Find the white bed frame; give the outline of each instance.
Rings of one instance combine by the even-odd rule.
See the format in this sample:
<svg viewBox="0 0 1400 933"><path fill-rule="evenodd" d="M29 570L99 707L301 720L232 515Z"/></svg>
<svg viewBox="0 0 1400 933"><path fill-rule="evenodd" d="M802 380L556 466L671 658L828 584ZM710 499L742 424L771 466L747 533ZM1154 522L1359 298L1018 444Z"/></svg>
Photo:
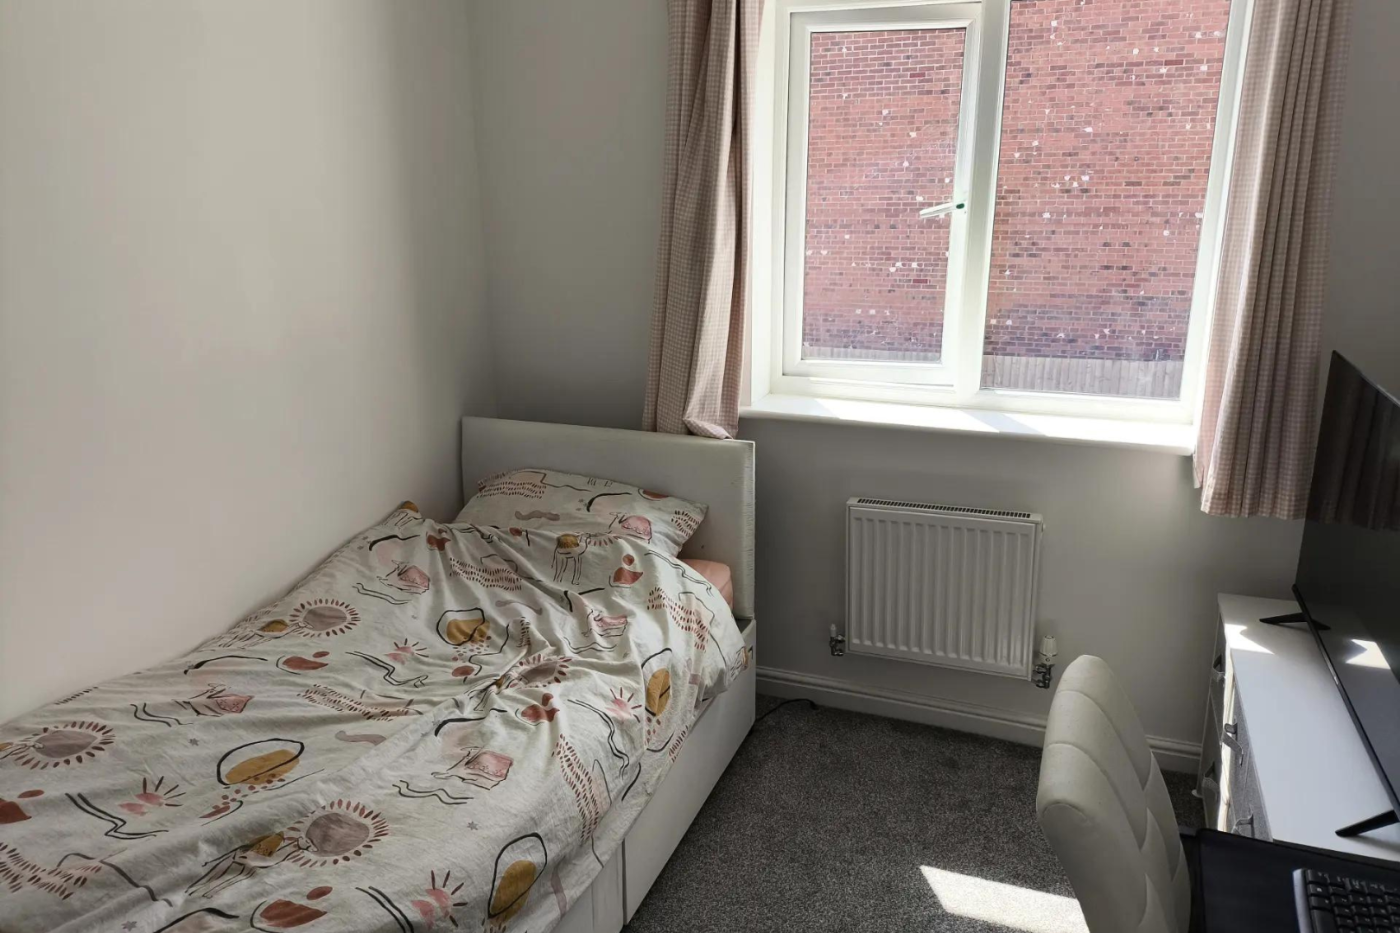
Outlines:
<svg viewBox="0 0 1400 933"><path fill-rule="evenodd" d="M750 650L754 647L753 592L754 445L748 441L727 441L614 429L469 417L462 421L462 472L465 497L475 494L477 480L509 469L538 467L612 479L672 494L708 505L708 514L681 556L723 561L732 568L735 614ZM677 761L590 888L582 894L556 927L556 933L619 933L633 915L755 721L756 659L744 674L701 713Z"/></svg>

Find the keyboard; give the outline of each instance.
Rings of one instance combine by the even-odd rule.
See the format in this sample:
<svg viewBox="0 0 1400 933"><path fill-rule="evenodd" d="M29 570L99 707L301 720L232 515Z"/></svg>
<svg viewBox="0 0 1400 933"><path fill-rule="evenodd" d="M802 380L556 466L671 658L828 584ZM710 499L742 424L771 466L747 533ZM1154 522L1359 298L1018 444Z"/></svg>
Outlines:
<svg viewBox="0 0 1400 933"><path fill-rule="evenodd" d="M1299 868L1293 873L1295 897L1300 933L1400 933L1400 888L1337 874Z"/></svg>

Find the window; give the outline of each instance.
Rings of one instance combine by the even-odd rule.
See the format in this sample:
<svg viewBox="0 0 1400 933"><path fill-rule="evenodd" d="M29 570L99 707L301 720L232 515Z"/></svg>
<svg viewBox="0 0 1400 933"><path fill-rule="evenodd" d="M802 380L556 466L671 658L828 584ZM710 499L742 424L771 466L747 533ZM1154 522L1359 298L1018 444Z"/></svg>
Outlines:
<svg viewBox="0 0 1400 933"><path fill-rule="evenodd" d="M1235 25L1248 1L1204 0L983 0L972 2L786 0L776 4L772 247L774 305L767 382L773 392L1187 422L1192 417L1209 308L1243 27Z"/></svg>

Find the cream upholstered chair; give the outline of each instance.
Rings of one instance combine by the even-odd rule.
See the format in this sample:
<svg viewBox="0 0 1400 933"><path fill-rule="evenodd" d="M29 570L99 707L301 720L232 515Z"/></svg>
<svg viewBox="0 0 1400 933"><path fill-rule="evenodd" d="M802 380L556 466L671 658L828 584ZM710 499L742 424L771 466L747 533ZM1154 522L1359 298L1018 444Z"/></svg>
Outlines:
<svg viewBox="0 0 1400 933"><path fill-rule="evenodd" d="M1065 670L1051 706L1040 770L1037 811L1042 828L1069 877L1091 933L1187 933L1191 911L1191 888L1187 863L1167 789L1132 703L1106 663L1098 657L1081 656Z"/></svg>

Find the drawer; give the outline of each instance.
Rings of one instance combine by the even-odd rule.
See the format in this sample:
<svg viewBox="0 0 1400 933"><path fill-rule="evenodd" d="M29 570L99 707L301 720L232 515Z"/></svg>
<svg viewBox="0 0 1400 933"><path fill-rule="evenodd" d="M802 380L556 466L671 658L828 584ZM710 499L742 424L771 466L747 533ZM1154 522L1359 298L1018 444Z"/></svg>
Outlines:
<svg viewBox="0 0 1400 933"><path fill-rule="evenodd" d="M1204 812L1204 824L1207 828L1221 829L1221 818L1220 810L1222 749L1218 721L1209 717L1206 723L1196 790Z"/></svg>
<svg viewBox="0 0 1400 933"><path fill-rule="evenodd" d="M1223 829L1222 790L1223 785L1221 730L1226 719L1227 675L1227 640L1223 623L1216 628L1215 653L1210 672L1205 719L1195 795L1201 802L1205 827L1213 829Z"/></svg>
<svg viewBox="0 0 1400 933"><path fill-rule="evenodd" d="M1212 664L1210 680L1208 719L1218 723L1225 722L1226 662L1224 647L1220 646Z"/></svg>
<svg viewBox="0 0 1400 933"><path fill-rule="evenodd" d="M1269 840L1271 836L1263 800L1250 748L1247 722L1244 705L1237 695L1235 706L1235 724L1233 732L1227 727L1225 741L1229 769L1227 819L1222 829L1259 839Z"/></svg>
<svg viewBox="0 0 1400 933"><path fill-rule="evenodd" d="M598 931L621 930L625 923L625 915L623 868L623 853L619 849L602 869L591 885L581 893L555 928L553 933L594 933Z"/></svg>

